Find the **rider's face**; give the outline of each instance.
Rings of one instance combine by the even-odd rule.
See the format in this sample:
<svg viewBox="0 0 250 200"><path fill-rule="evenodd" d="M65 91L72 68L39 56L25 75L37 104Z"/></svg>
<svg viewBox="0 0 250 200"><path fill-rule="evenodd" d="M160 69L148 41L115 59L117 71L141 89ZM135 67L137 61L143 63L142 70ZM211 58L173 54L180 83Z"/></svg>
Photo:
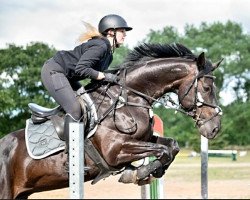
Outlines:
<svg viewBox="0 0 250 200"><path fill-rule="evenodd" d="M117 42L119 45L124 43L124 42L126 35L126 30L124 29L117 29L116 32L116 36Z"/></svg>

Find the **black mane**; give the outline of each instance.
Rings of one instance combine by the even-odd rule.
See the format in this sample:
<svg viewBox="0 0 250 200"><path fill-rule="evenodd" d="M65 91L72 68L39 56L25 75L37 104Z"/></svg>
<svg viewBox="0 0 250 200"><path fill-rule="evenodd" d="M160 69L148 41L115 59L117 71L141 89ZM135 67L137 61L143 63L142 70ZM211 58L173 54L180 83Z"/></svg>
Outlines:
<svg viewBox="0 0 250 200"><path fill-rule="evenodd" d="M183 45L178 43L168 44L148 44L144 43L136 47L135 47L133 51L130 52L125 60L125 65L132 65L136 63L134 62L140 62L157 58L163 58L178 57L182 57L191 59L195 59L196 57L188 48Z"/></svg>

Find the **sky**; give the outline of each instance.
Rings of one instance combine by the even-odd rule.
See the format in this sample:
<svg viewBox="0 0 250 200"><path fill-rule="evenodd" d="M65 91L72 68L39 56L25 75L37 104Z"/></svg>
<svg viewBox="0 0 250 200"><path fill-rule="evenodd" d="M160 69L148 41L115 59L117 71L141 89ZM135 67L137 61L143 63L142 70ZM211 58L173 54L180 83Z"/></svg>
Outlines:
<svg viewBox="0 0 250 200"><path fill-rule="evenodd" d="M189 24L197 27L203 22L210 24L216 22L220 22L224 23L230 20L241 24L243 29L246 33L250 33L250 0L106 0L13 0L0 0L0 49L8 46L6 45L11 43L24 46L32 42L42 42L54 47L59 50L68 50L72 49L78 44L77 40L80 34L84 32L83 20L97 27L99 22L102 17L108 14L117 14L123 17L127 22L129 26L133 27L132 31L127 32L125 43L130 48L132 48L142 41L151 30L161 30L166 26L173 26L181 33L183 32L185 25ZM233 99L228 97L228 92L222 91L221 95L224 96L224 105L228 104Z"/></svg>
<svg viewBox="0 0 250 200"><path fill-rule="evenodd" d="M100 19L107 14L119 14L127 21L128 25L133 27L133 30L127 33L127 37L125 42L130 48L135 46L146 37L150 30L160 30L166 26L175 26L181 34L186 24L192 24L198 27L201 22L213 23L218 21L223 23L230 20L240 23L246 32L250 32L250 0L154 0L56 0L0 0L0 48L4 48L9 43L13 43L17 45L25 45L31 42L43 42L58 49L71 49L78 44L77 40L80 34L85 30L82 21L88 22L97 27Z"/></svg>

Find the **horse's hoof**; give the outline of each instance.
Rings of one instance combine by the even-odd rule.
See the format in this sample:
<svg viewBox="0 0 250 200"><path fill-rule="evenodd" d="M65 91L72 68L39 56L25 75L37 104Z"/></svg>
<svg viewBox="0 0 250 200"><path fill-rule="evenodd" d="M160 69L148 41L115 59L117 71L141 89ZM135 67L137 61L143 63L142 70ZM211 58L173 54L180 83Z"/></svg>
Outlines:
<svg viewBox="0 0 250 200"><path fill-rule="evenodd" d="M150 176L145 179L137 181L137 185L140 186L147 185L145 184L150 184L156 179L152 176Z"/></svg>
<svg viewBox="0 0 250 200"><path fill-rule="evenodd" d="M137 181L136 171L135 170L127 169L122 173L122 174L118 181L118 182L127 183L136 183Z"/></svg>

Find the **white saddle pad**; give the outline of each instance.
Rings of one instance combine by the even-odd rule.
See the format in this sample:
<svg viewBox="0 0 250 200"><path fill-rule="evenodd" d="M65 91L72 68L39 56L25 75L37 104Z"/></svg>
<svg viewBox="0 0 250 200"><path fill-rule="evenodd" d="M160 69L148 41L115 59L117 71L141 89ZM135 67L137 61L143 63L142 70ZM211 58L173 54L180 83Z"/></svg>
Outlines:
<svg viewBox="0 0 250 200"><path fill-rule="evenodd" d="M65 141L63 141L59 138L55 129L51 121L49 120L44 123L40 124L33 124L33 123L31 119L27 119L26 122L25 136L25 140L29 156L33 158L34 159L41 159L46 157L54 153L65 149Z"/></svg>

